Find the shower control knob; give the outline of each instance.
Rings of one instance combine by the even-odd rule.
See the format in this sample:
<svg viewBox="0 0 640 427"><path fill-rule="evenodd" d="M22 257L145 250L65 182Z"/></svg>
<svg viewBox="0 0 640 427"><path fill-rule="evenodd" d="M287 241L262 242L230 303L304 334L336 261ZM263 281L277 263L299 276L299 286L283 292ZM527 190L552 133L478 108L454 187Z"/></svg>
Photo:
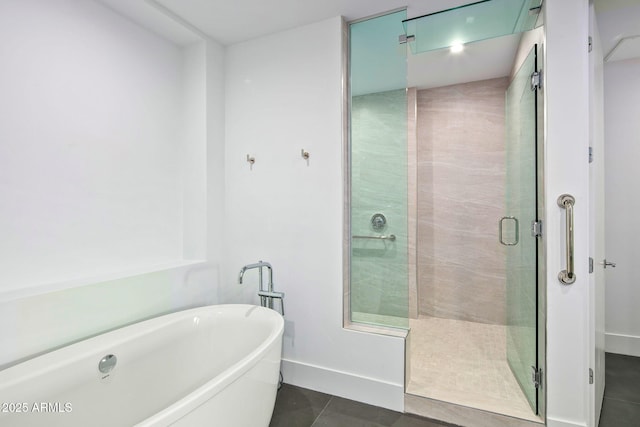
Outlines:
<svg viewBox="0 0 640 427"><path fill-rule="evenodd" d="M372 216L370 221L372 226L373 230L378 231L379 231L383 230L386 226L387 221L385 216L381 213L377 213Z"/></svg>

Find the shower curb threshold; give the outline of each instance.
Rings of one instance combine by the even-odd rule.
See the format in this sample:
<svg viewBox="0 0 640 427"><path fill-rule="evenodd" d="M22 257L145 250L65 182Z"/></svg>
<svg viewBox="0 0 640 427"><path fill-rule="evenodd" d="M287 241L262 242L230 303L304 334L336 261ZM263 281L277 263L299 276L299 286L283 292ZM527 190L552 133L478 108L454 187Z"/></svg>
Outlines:
<svg viewBox="0 0 640 427"><path fill-rule="evenodd" d="M463 427L540 427L544 425L542 419L539 422L526 420L491 412L446 402L405 393L405 412L452 424Z"/></svg>
<svg viewBox="0 0 640 427"><path fill-rule="evenodd" d="M397 328L381 326L368 325L360 323L345 321L343 327L344 329L359 332L369 333L396 337L406 339L409 332L408 329Z"/></svg>

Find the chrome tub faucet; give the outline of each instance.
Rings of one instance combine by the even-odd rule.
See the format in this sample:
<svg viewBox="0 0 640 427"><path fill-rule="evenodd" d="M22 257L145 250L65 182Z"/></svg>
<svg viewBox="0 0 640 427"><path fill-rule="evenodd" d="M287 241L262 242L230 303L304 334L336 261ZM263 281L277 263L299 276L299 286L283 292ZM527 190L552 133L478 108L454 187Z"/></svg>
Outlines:
<svg viewBox="0 0 640 427"><path fill-rule="evenodd" d="M238 280L238 284L243 284L243 278L246 271L252 269L259 269L259 288L258 295L260 296L261 306L273 309L273 299L280 299L280 312L284 317L284 293L274 291L273 280L273 269L270 263L261 261L256 262L258 263L249 264L242 267L239 273ZM263 268L267 268L268 272L268 281L265 288L263 276Z"/></svg>

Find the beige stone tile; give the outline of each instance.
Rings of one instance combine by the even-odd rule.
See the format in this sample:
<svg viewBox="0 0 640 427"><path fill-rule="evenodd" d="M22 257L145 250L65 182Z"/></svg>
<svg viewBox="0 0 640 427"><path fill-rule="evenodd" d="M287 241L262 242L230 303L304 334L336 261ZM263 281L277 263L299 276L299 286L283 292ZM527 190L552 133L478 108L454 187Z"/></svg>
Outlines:
<svg viewBox="0 0 640 427"><path fill-rule="evenodd" d="M407 200L407 253L408 257L407 261L409 296L409 318L418 318L417 263L417 196L417 132L416 128L417 104L417 92L416 88L411 88L407 90Z"/></svg>
<svg viewBox="0 0 640 427"><path fill-rule="evenodd" d="M439 88L417 91L417 178L418 182L417 203L417 292L419 313L489 323L505 323L505 251L497 240L499 218L504 215L505 181L505 151L504 96L508 82L506 77Z"/></svg>
<svg viewBox="0 0 640 427"><path fill-rule="evenodd" d="M533 421L537 420L518 384L511 372L506 359L506 327L502 325L495 325L432 317L420 316L420 319L410 319L411 337L410 345L411 369L406 393Z"/></svg>

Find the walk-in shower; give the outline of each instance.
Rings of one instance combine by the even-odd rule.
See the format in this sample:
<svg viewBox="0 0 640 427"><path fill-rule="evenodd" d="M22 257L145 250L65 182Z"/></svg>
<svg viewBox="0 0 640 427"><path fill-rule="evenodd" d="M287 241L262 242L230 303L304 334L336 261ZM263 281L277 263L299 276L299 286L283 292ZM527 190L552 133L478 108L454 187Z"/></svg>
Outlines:
<svg viewBox="0 0 640 427"><path fill-rule="evenodd" d="M488 0L407 20L405 9L349 24L349 113L347 239L347 292L349 321L382 329L397 328L408 330L406 394L539 422L544 419L544 334L545 316L540 235L542 226L540 186L543 151L542 38L540 0Z"/></svg>

